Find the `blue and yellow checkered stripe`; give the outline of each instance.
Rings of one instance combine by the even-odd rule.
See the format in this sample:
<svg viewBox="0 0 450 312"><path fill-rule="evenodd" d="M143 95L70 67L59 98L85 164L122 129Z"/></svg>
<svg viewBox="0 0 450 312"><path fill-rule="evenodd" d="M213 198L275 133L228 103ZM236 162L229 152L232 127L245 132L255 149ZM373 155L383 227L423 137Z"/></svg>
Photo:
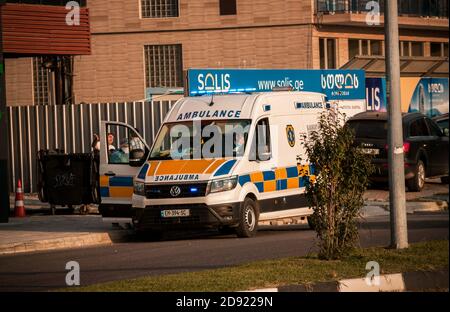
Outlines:
<svg viewBox="0 0 450 312"><path fill-rule="evenodd" d="M239 184L242 186L247 183L254 183L259 192L269 192L304 187L310 181L315 181L314 168L312 165L297 165L297 166L278 168L274 170L266 171L258 171L239 176Z"/></svg>
<svg viewBox="0 0 450 312"><path fill-rule="evenodd" d="M100 191L101 197L112 197L131 198L133 193L133 177L131 176L112 177L108 176L100 176Z"/></svg>

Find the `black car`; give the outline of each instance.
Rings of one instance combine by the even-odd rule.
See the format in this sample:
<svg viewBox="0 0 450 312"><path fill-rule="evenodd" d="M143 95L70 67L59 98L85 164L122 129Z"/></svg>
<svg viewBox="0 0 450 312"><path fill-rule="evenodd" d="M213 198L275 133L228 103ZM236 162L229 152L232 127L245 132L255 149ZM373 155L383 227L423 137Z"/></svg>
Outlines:
<svg viewBox="0 0 450 312"><path fill-rule="evenodd" d="M420 113L406 113L402 115L403 131L403 143L405 173L406 185L410 191L420 191L424 186L426 177L441 177L442 183L448 183L448 142L449 138L444 134L436 123L428 117ZM387 120L388 116L386 112L364 112L356 115L349 119L348 124L355 132L355 143L366 153L373 155L372 161L376 168L375 172L370 179L375 182L388 182L388 124Z"/></svg>

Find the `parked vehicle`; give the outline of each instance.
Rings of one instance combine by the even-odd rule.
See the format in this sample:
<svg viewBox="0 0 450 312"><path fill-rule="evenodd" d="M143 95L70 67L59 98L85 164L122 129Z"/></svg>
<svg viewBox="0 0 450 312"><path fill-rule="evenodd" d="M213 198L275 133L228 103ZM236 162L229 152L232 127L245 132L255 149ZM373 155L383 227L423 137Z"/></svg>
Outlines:
<svg viewBox="0 0 450 312"><path fill-rule="evenodd" d="M256 233L258 221L280 218L311 215L312 210L308 207L304 192L307 181L315 178L314 170L309 164L300 140L316 127L319 114L328 108L324 94L305 92L270 92L258 94L244 94L222 95L181 98L170 110L156 136L152 148L139 151L140 157L131 156L135 153L130 149L129 163L112 163L106 148L106 140L101 141L100 183L102 202L100 210L104 217L131 217L136 231L163 231L170 228L191 227L212 227L235 232L241 237L250 237ZM143 142L130 126L114 122L102 122L103 134L117 127L125 128L115 133L132 133ZM190 144L187 148L175 146L182 138ZM224 149L210 146L217 141L224 144ZM364 110L362 106L358 108L352 108L353 115ZM235 128L243 129L242 135L233 132ZM231 138L232 146L227 149L227 138ZM201 137L195 137L195 133L199 133Z"/></svg>
<svg viewBox="0 0 450 312"><path fill-rule="evenodd" d="M441 177L442 183L448 183L448 136L445 136L436 123L428 117L420 113L406 113L402 115L403 129L403 148L404 156L406 185L410 191L419 191L423 189L426 177ZM376 171L371 178L372 181L388 181L388 139L388 132L387 113L383 112L365 112L356 115L349 119L348 125L353 128L355 132L356 142L364 152L373 155L373 163L376 167Z"/></svg>

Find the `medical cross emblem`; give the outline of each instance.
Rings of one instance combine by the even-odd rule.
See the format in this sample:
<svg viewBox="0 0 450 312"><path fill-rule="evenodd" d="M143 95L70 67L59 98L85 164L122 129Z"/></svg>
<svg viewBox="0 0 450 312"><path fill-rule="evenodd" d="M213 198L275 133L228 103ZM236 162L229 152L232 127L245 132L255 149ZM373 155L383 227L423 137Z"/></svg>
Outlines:
<svg viewBox="0 0 450 312"><path fill-rule="evenodd" d="M287 125L286 130L287 139L290 146L293 147L295 146L295 134L294 129L292 125Z"/></svg>

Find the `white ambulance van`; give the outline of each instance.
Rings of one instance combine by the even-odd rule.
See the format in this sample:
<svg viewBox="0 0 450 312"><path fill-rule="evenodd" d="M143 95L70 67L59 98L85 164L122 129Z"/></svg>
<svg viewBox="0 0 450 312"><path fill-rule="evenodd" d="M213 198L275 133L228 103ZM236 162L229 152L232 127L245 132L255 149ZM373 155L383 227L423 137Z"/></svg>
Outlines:
<svg viewBox="0 0 450 312"><path fill-rule="evenodd" d="M117 123L104 123L101 127L127 127L128 137L141 141L140 147L133 149L130 141L128 163L111 164L106 153L106 140L103 140L100 171L100 187L102 198L101 212L104 217L132 217L132 222L137 231L160 231L190 227L212 227L235 231L239 237L251 237L256 233L259 221L290 217L307 216L311 214L305 195L305 185L315 179L314 168L308 162L302 142L309 133L316 129L319 114L329 108L325 95L318 93L285 91L250 94L238 94L192 97L185 97L176 102L166 117L150 149L141 138L130 126ZM348 117L363 110L363 106L345 111Z"/></svg>

